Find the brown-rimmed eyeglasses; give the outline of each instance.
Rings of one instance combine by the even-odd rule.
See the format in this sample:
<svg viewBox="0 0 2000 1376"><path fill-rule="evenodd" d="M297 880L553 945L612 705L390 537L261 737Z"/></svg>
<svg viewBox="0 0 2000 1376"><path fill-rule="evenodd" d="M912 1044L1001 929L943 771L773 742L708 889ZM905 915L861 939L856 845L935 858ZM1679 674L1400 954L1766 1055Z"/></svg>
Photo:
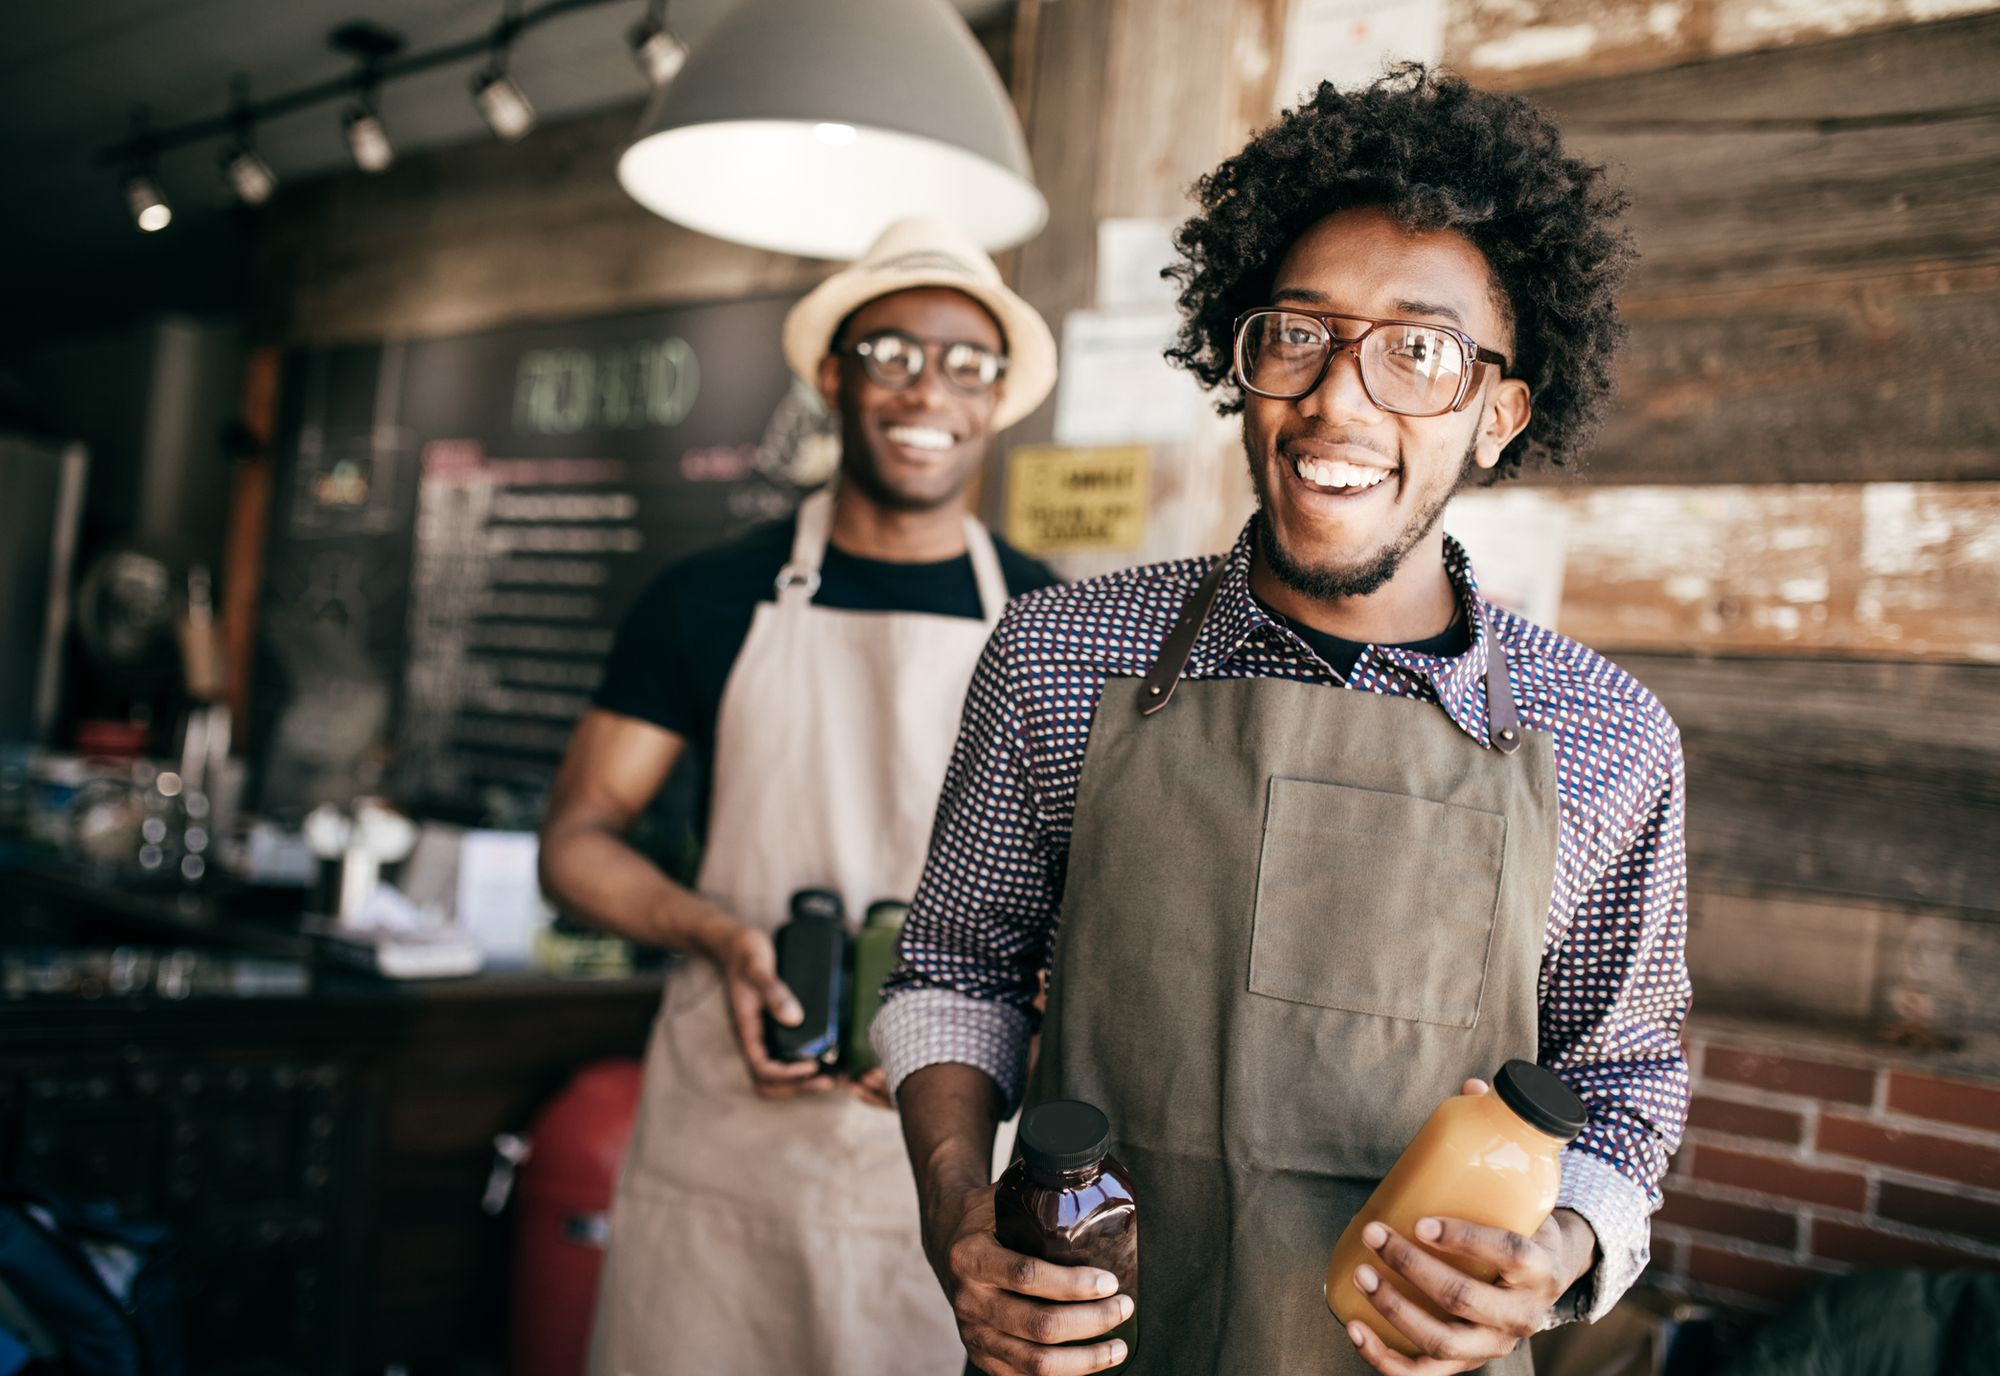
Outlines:
<svg viewBox="0 0 2000 1376"><path fill-rule="evenodd" d="M1438 324L1269 306L1244 313L1235 323L1234 363L1237 383L1250 393L1271 399L1296 400L1319 388L1334 360L1343 351L1354 352L1364 392L1379 410L1410 417L1433 417L1462 409L1470 399L1476 364L1493 364L1506 372L1507 356L1483 347L1462 331Z"/></svg>

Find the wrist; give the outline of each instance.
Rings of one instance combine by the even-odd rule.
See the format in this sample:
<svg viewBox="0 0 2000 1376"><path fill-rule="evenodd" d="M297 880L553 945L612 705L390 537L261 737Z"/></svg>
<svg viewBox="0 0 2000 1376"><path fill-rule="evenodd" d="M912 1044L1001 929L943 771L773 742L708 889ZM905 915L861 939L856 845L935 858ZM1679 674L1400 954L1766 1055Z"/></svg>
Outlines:
<svg viewBox="0 0 2000 1376"><path fill-rule="evenodd" d="M682 918L683 944L693 954L704 956L719 964L726 963L728 951L740 927L738 922L711 904L702 901L691 918ZM670 921L670 917L663 913L660 920Z"/></svg>
<svg viewBox="0 0 2000 1376"><path fill-rule="evenodd" d="M1561 1293L1565 1294L1596 1265L1599 1254L1598 1240L1594 1230L1585 1218L1574 1210L1565 1207L1557 1209L1553 1216L1558 1225L1561 1239L1561 1265L1558 1279L1562 1282Z"/></svg>

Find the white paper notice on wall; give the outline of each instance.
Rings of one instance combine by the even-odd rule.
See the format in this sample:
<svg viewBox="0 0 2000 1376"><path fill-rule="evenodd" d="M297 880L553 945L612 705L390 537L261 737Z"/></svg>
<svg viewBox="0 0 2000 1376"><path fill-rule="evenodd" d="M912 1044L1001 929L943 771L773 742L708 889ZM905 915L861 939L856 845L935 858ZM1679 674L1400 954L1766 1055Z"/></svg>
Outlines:
<svg viewBox="0 0 2000 1376"><path fill-rule="evenodd" d="M1456 494L1442 519L1445 529L1466 548L1483 597L1542 626L1557 630L1562 600L1566 555L1568 514L1565 509L1536 492L1501 492L1474 490Z"/></svg>
<svg viewBox="0 0 2000 1376"><path fill-rule="evenodd" d="M1150 218L1107 218L1099 221L1097 238L1096 305L1102 309L1174 308L1179 288L1174 281L1160 277L1161 272L1179 258L1171 238L1176 225L1173 220Z"/></svg>
<svg viewBox="0 0 2000 1376"><path fill-rule="evenodd" d="M1170 310L1071 311L1064 321L1061 370L1053 435L1058 445L1078 446L1176 442L1190 438L1198 429L1205 398L1191 375L1169 363L1163 355L1179 328L1179 316Z"/></svg>
<svg viewBox="0 0 2000 1376"><path fill-rule="evenodd" d="M1442 57L1445 21L1445 0L1292 0L1279 76L1274 91L1274 110L1285 110L1315 92L1322 80L1344 90L1368 85L1393 61L1413 60L1434 64Z"/></svg>
<svg viewBox="0 0 2000 1376"><path fill-rule="evenodd" d="M460 849L456 894L456 917L460 928L478 944L491 965L517 968L531 963L538 933L551 917L542 895L537 874L538 842L536 833L473 829L465 832Z"/></svg>

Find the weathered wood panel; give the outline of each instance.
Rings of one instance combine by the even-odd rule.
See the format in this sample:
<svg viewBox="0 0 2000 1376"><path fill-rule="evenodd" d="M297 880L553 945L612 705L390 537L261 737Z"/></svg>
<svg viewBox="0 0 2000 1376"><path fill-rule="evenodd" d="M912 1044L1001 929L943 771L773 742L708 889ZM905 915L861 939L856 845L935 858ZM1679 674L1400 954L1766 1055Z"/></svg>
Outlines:
<svg viewBox="0 0 2000 1376"><path fill-rule="evenodd" d="M1717 660L1620 654L1616 661L1656 693L1681 727L1688 769L1690 875L1694 883L1743 891L1793 891L2000 914L2000 667L1786 660Z"/></svg>
<svg viewBox="0 0 2000 1376"><path fill-rule="evenodd" d="M1927 0L1917 5L1898 0L1627 0L1452 0L1448 7L1445 60L1481 84L1498 89L1524 89L1579 76L1648 71L1740 53L1820 40L1990 9L1992 0Z"/></svg>
<svg viewBox="0 0 2000 1376"><path fill-rule="evenodd" d="M2000 484L1873 484L1848 485L1583 488L1464 493L1457 502L1485 507L1499 519L1558 511L1567 514L1567 555L1559 630L1602 650L1649 650L2000 662Z"/></svg>
<svg viewBox="0 0 2000 1376"><path fill-rule="evenodd" d="M1639 299L1627 306L1632 335L1623 361L1616 407L1584 467L1591 481L1614 483L1836 482L1884 479L1965 481L2000 479L2000 406L1993 401L2000 372L2000 266L1668 299ZM1565 474L1528 474L1530 483L1563 483Z"/></svg>
<svg viewBox="0 0 2000 1376"><path fill-rule="evenodd" d="M2000 67L2000 14L1922 26L1611 80L1586 81L1534 93L1579 151L1623 169L1633 197L1632 225L1644 253L1630 286L1634 297L1871 275L1925 266L1995 262L2000 252L1992 227L2000 210L2000 103L1995 100L1993 72Z"/></svg>

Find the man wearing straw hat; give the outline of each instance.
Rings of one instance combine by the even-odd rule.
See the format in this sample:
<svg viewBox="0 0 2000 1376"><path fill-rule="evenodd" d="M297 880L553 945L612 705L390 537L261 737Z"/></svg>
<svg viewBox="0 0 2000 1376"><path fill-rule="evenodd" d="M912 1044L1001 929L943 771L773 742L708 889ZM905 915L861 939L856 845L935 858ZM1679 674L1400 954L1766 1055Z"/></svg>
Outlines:
<svg viewBox="0 0 2000 1376"><path fill-rule="evenodd" d="M567 912L612 932L680 952L649 1047L641 1106L617 1197L590 1364L602 1376L698 1371L707 1376L767 1376L797 1372L930 1376L958 1369L961 1351L953 1318L924 1259L911 1171L879 1069L855 1081L767 1054L761 1020L798 1023L800 1003L777 977L772 936L800 888L838 892L852 923L876 900L913 894L973 665L1009 596L1054 581L1046 569L1003 546L968 513L968 489L994 433L1034 410L1054 384L1057 352L1047 326L965 234L941 221L906 220L796 305L784 324L786 359L840 417L842 456L838 481L804 501L797 516L672 568L638 600L613 648L602 687L571 741L542 830L542 882ZM694 889L676 885L629 845L624 834L685 755L710 764L705 857Z"/></svg>

